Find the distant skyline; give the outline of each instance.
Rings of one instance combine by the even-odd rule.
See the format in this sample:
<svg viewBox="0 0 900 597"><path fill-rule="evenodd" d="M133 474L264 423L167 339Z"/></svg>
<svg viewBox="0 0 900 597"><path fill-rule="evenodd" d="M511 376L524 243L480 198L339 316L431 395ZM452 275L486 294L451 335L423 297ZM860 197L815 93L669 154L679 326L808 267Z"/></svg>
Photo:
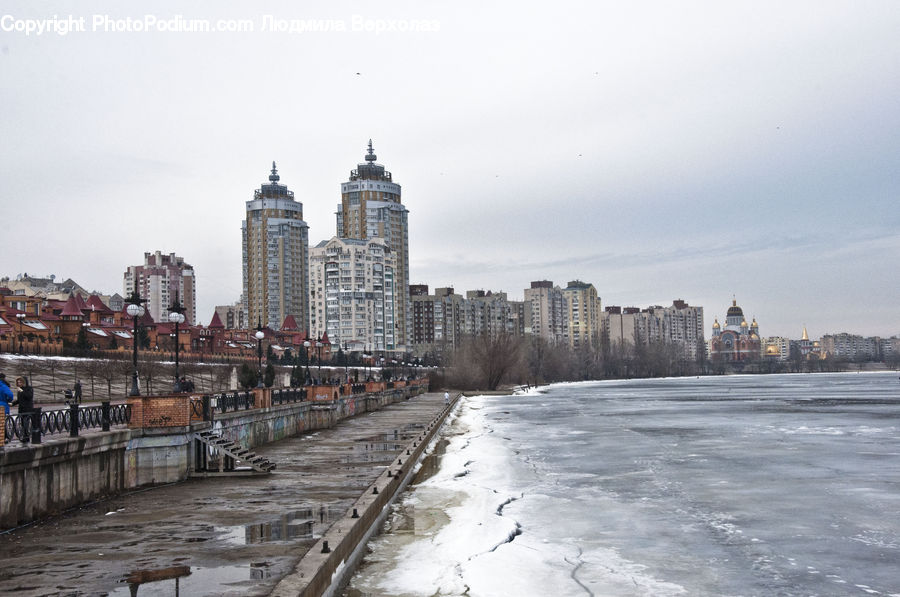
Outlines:
<svg viewBox="0 0 900 597"><path fill-rule="evenodd" d="M763 335L800 336L804 324L812 337L839 332L889 336L900 333L900 216L895 205L900 194L900 5L893 1L835 2L525 3L512 10L504 3L454 4L335 2L191 5L4 1L0 7L0 218L3 224L0 276L57 274L99 291L121 293L123 272L149 252L176 253L196 268L198 323L209 324L215 305L233 303L241 293L241 226L246 204L276 161L281 179L302 203L312 246L333 236L341 183L363 158L368 140L402 189L410 220L410 283L501 291L518 301L532 280L591 282L606 306L668 305L676 298L704 307L706 337L716 316L722 321L733 296ZM244 32L191 31L196 18ZM84 17L85 31L56 31ZM52 30L25 35L32 25ZM177 31L156 31L159 21ZM153 31L135 31L137 21Z"/></svg>

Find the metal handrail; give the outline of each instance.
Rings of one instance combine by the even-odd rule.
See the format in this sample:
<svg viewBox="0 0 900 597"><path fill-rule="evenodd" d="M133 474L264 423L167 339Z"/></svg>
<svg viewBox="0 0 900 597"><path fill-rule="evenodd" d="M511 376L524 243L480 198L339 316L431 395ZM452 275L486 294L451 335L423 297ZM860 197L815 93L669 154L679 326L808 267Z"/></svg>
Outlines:
<svg viewBox="0 0 900 597"><path fill-rule="evenodd" d="M104 404L96 406L82 407L78 405L72 405L67 409L40 411L40 436L68 433L76 436L79 430L100 428L105 430L109 428L104 424ZM34 420L35 412L29 412L6 415L5 420L5 438L15 438L23 442L34 441ZM132 409L129 404L119 404L111 405L107 403L109 425L124 425L131 421ZM77 425L73 428L73 412Z"/></svg>

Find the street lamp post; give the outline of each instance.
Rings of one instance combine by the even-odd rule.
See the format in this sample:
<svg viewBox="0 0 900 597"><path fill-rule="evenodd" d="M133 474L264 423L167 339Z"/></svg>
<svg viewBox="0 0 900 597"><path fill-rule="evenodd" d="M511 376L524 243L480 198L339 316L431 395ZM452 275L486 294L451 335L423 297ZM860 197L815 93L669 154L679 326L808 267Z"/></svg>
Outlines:
<svg viewBox="0 0 900 597"><path fill-rule="evenodd" d="M318 374L317 372L318 381L321 385L322 378L321 377L321 348L325 345L321 341L321 337L316 340L317 356L317 360Z"/></svg>
<svg viewBox="0 0 900 597"><path fill-rule="evenodd" d="M139 396L137 359L138 351L138 318L143 317L145 310L142 304L147 301L141 298L135 289L127 300L126 313L133 318L133 362L132 385L129 396Z"/></svg>
<svg viewBox="0 0 900 597"><path fill-rule="evenodd" d="M349 345L346 341L344 344L344 349L345 371L345 376L344 380L345 382L349 381L348 365L349 363L349 355L348 351L349 349Z"/></svg>
<svg viewBox="0 0 900 597"><path fill-rule="evenodd" d="M175 324L175 372L174 376L175 380L173 389L176 394L182 391L179 373L179 347L180 343L179 332L179 324L184 322L185 318L184 314L185 308L179 301L178 293L176 291L176 297L169 309L168 320Z"/></svg>
<svg viewBox="0 0 900 597"><path fill-rule="evenodd" d="M369 381L370 377L370 364L369 359L373 356L369 352L369 347L370 346L366 345L366 351L363 356L365 362L366 372L366 381Z"/></svg>
<svg viewBox="0 0 900 597"><path fill-rule="evenodd" d="M264 387L263 380L261 364L262 354L261 342L265 335L262 328L261 323L261 319L258 319L258 325L257 330L255 334L255 338L257 339L258 347L258 383L256 387L260 388Z"/></svg>
<svg viewBox="0 0 900 597"><path fill-rule="evenodd" d="M306 382L308 385L310 381L309 360L309 349L311 346L311 341L307 340L303 342L306 364Z"/></svg>
<svg viewBox="0 0 900 597"><path fill-rule="evenodd" d="M16 316L19 326L19 354L23 353L24 320L26 316L25 313L17 313Z"/></svg>

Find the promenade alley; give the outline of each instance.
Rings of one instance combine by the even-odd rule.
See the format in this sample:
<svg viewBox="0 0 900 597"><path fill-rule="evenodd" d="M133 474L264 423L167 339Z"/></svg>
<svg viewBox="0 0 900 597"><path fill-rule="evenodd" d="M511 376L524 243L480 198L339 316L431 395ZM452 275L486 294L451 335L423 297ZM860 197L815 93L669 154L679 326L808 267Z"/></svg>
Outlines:
<svg viewBox="0 0 900 597"><path fill-rule="evenodd" d="M277 469L268 476L197 479L130 493L91 504L35 524L0 535L0 593L20 596L55 595L175 595L176 582L181 595L266 595L337 517L341 516L397 455L402 445L420 432L444 407L443 394L429 393L339 423L337 427L306 434L253 449L257 453L277 463Z"/></svg>

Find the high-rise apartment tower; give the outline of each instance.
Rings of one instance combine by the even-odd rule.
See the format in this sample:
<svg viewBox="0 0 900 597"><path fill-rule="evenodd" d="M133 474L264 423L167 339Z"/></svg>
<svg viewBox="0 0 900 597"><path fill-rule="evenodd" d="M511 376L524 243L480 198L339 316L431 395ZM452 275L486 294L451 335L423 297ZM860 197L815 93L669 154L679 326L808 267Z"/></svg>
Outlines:
<svg viewBox="0 0 900 597"><path fill-rule="evenodd" d="M254 191L254 198L246 203L246 219L242 224L243 252L243 285L246 315L245 320L251 328L261 321L262 325L278 331L288 315L292 315L304 331L309 327L308 256L308 226L303 219L302 203L294 200L294 193L279 182L280 178L274 161L268 183Z"/></svg>
<svg viewBox="0 0 900 597"><path fill-rule="evenodd" d="M378 163L370 139L364 163L359 163L356 169L351 171L349 180L341 184L342 200L337 212L337 236L341 238L363 240L382 238L396 259L394 325L397 340L395 350L405 350L411 336L412 324L410 317L411 303L408 290L409 283L408 211L401 203L401 186L393 182L391 173Z"/></svg>

